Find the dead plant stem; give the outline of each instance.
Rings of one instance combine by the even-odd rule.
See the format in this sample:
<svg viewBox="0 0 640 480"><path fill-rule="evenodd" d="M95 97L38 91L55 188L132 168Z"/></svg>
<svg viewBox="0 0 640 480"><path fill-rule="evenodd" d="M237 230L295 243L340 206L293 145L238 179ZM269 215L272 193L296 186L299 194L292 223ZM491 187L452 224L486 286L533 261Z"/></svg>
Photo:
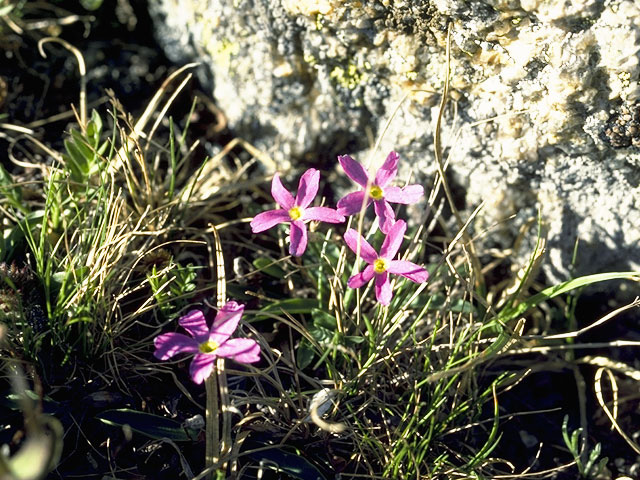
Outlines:
<svg viewBox="0 0 640 480"><path fill-rule="evenodd" d="M452 24L450 23L448 29L447 35L446 58L446 69L444 87L439 109L438 117L434 134L434 149L436 164L446 198L455 217L459 228L462 232L463 239L469 250L469 256L473 269L474 282L476 287L480 292L484 292L484 281L481 274L482 270L473 242L469 234L464 227L465 223L460 214L455 206L454 199L445 177L444 167L442 158L441 129L442 120L448 97L450 73L451 41Z"/></svg>
<svg viewBox="0 0 640 480"><path fill-rule="evenodd" d="M205 381L206 394L205 429L206 438L205 447L205 468L213 467L219 460L220 446L218 414L219 410L218 395L217 375L211 374ZM216 475L214 467L206 476L206 480L215 480Z"/></svg>

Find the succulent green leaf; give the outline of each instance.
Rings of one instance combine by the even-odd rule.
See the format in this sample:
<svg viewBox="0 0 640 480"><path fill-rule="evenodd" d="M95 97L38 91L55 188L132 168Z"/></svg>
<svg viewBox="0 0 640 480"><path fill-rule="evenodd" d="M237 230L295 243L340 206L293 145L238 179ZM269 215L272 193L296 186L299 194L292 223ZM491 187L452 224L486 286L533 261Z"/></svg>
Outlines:
<svg viewBox="0 0 640 480"><path fill-rule="evenodd" d="M252 262L254 267L264 273L278 279L282 279L285 277L285 273L283 269L278 266L273 260L263 257L261 257L256 259Z"/></svg>

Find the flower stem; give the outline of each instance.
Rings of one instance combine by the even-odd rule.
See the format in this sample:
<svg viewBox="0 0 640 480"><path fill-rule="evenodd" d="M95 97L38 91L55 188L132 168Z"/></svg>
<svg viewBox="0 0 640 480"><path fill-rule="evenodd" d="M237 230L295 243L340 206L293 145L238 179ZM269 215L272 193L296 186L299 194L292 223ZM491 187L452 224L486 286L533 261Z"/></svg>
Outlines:
<svg viewBox="0 0 640 480"><path fill-rule="evenodd" d="M216 370L213 374L217 373L218 379L217 378L220 400L221 414L222 422L220 447L221 463L221 467L225 472L227 468L227 459L231 449L231 413L229 409L229 405L230 403L224 357L217 360Z"/></svg>
<svg viewBox="0 0 640 480"><path fill-rule="evenodd" d="M216 468L214 468L219 462L220 447L219 434L219 415L217 375L214 371L205 381L206 394L205 431L206 438L205 451L205 469L212 468L205 480L215 480L216 476Z"/></svg>
<svg viewBox="0 0 640 480"><path fill-rule="evenodd" d="M205 468L213 467L205 480L215 480L216 476L215 470L219 468L220 458L221 454L219 416L219 409L218 396L219 392L218 383L218 373L222 362L218 360L212 374L205 380L206 390L206 423ZM217 306L220 310L225 305L226 299L226 281L224 265L224 258L219 235L216 228L213 224L209 224L214 238L216 258L217 294ZM222 385L226 394L226 381Z"/></svg>

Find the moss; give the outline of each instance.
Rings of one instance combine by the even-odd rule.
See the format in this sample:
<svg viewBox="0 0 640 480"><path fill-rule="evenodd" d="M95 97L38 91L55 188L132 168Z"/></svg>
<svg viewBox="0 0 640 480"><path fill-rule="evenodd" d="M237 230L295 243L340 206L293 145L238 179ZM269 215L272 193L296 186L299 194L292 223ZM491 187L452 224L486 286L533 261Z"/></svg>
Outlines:
<svg viewBox="0 0 640 480"><path fill-rule="evenodd" d="M215 63L225 68L229 68L231 61L231 57L238 54L240 50L240 45L225 38L217 41L213 41L208 49Z"/></svg>
<svg viewBox="0 0 640 480"><path fill-rule="evenodd" d="M353 63L348 63L346 70L340 66L336 66L330 73L329 77L338 85L346 89L352 90L357 86L365 81L368 77L367 73L362 71Z"/></svg>
<svg viewBox="0 0 640 480"><path fill-rule="evenodd" d="M317 64L317 59L314 55L310 54L305 54L303 58L304 62L311 66L313 66Z"/></svg>

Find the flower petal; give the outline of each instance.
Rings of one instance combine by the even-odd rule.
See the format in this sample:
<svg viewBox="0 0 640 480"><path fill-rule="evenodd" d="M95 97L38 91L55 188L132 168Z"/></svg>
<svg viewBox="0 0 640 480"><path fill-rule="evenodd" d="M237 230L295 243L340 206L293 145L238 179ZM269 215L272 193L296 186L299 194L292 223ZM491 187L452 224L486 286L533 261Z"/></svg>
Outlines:
<svg viewBox="0 0 640 480"><path fill-rule="evenodd" d="M194 356L194 357L190 365L190 373L193 380L196 384L201 384L205 379L209 377L213 369L214 364L216 359L216 355L212 354L198 354Z"/></svg>
<svg viewBox="0 0 640 480"><path fill-rule="evenodd" d="M383 305L388 306L392 298L392 294L390 282L388 276L388 272L384 272L384 273L376 275L375 284L375 289L376 299Z"/></svg>
<svg viewBox="0 0 640 480"><path fill-rule="evenodd" d="M195 353L199 351L199 345L196 340L186 335L172 332L160 335L154 339L154 345L156 349L154 353L155 357L161 360L167 360L177 354L182 353Z"/></svg>
<svg viewBox="0 0 640 480"><path fill-rule="evenodd" d="M358 244L360 249L359 253L360 257L370 264L374 262L378 257L377 253L369 243L354 229L348 229L344 235L344 239L348 246L354 253L358 254Z"/></svg>
<svg viewBox="0 0 640 480"><path fill-rule="evenodd" d="M375 179L375 184L382 188L386 187L395 177L397 173L397 166L399 158L398 154L392 150L388 156L381 168L377 171Z"/></svg>
<svg viewBox="0 0 640 480"><path fill-rule="evenodd" d="M347 155L341 155L343 156L338 156L338 160L346 174L349 178L363 187L366 188L368 184L368 174L362 165L357 162Z"/></svg>
<svg viewBox="0 0 640 480"><path fill-rule="evenodd" d="M307 229L305 224L301 220L297 220L292 222L290 233L290 249L289 251L291 255L298 257L302 255L306 249L307 245Z"/></svg>
<svg viewBox="0 0 640 480"><path fill-rule="evenodd" d="M335 209L327 207L312 207L304 210L302 215L301 220L309 220L320 221L330 223L341 223L346 220L344 216L336 211Z"/></svg>
<svg viewBox="0 0 640 480"><path fill-rule="evenodd" d="M424 194L424 189L421 185L415 184L413 185L408 185L403 188L397 187L388 187L384 189L384 198L389 202L403 204L411 204L416 203L421 199Z"/></svg>
<svg viewBox="0 0 640 480"><path fill-rule="evenodd" d="M271 210L260 213L254 217L250 224L253 233L259 233L273 227L278 224L292 221L287 210L277 209L279 210Z"/></svg>
<svg viewBox="0 0 640 480"><path fill-rule="evenodd" d="M374 209L379 221L379 226L380 230L384 233L389 233L390 230L395 223L395 215L393 210L388 202L384 199L374 201Z"/></svg>
<svg viewBox="0 0 640 480"><path fill-rule="evenodd" d="M209 335L209 328L204 313L198 309L193 309L179 319L179 325L189 332L196 342L201 343L207 340Z"/></svg>
<svg viewBox="0 0 640 480"><path fill-rule="evenodd" d="M305 208L312 202L318 192L320 173L318 170L311 168L306 171L301 177L299 181L298 191L295 200L295 205Z"/></svg>
<svg viewBox="0 0 640 480"><path fill-rule="evenodd" d="M260 361L260 347L256 341L252 339L242 338L233 338L235 339L230 339L219 347L215 352L216 356L229 358L241 363L254 363Z"/></svg>
<svg viewBox="0 0 640 480"><path fill-rule="evenodd" d="M356 191L348 194L337 202L337 208L338 213L347 216L360 212L364 205L364 209L371 203L372 199L367 195L365 191Z"/></svg>
<svg viewBox="0 0 640 480"><path fill-rule="evenodd" d="M293 195L283 186L278 173L276 172L274 175L272 182L271 191L272 196L281 208L288 211L290 209L295 205Z"/></svg>
<svg viewBox="0 0 640 480"><path fill-rule="evenodd" d="M217 313L208 336L207 340L211 340L221 345L231 336L236 329L244 311L244 306L234 301L228 301Z"/></svg>
<svg viewBox="0 0 640 480"><path fill-rule="evenodd" d="M348 283L348 287L353 288L357 288L361 287L369 282L373 277L375 273L372 265L367 265L363 271L349 278Z"/></svg>
<svg viewBox="0 0 640 480"><path fill-rule="evenodd" d="M407 226L403 220L398 220L389 231L380 249L380 257L391 261L396 255L402 243L404 234Z"/></svg>
<svg viewBox="0 0 640 480"><path fill-rule="evenodd" d="M412 262L400 260L390 261L387 267L387 272L400 275L416 283L422 283L428 280L429 274L427 270L420 266Z"/></svg>

